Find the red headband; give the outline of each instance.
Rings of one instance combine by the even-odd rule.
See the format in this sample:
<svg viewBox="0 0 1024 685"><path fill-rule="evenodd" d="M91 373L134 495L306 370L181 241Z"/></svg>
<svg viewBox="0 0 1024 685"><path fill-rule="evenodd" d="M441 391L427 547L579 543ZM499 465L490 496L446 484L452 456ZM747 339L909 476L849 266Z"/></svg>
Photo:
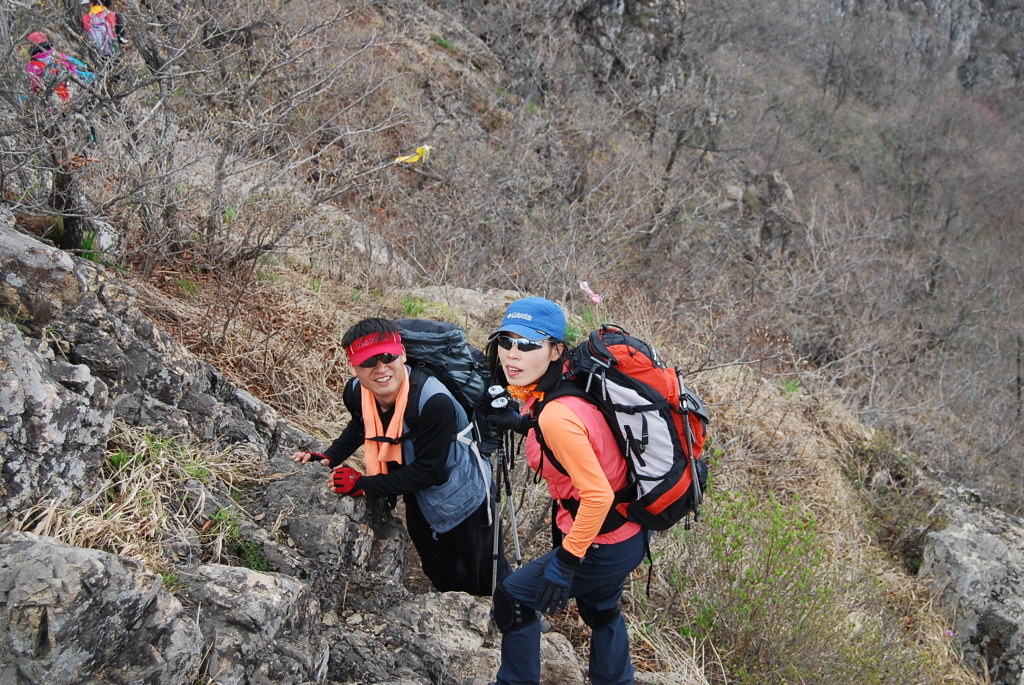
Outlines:
<svg viewBox="0 0 1024 685"><path fill-rule="evenodd" d="M358 365L372 356L383 353L399 354L403 352L400 333L394 332L385 332L383 333L373 333L357 339L346 348L350 363L354 365Z"/></svg>

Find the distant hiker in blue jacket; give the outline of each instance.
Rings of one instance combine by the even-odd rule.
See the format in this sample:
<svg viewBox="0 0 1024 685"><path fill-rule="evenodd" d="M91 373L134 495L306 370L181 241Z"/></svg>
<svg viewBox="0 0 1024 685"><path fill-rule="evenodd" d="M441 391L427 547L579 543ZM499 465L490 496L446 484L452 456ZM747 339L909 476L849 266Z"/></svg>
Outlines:
<svg viewBox="0 0 1024 685"><path fill-rule="evenodd" d="M342 340L355 376L346 386L342 398L353 419L323 454L305 451L294 452L292 459L303 464L314 459L332 468L331 487L336 494L405 500L407 530L419 555L424 573L437 591L461 591L480 596L491 595L494 560L492 552L495 518L490 496L493 481L489 463L456 437L469 423L465 410L438 379L419 369L408 368L399 326L389 319L373 318L360 321L348 330ZM342 463L360 447L364 448L366 475ZM512 571L503 554L498 561L498 581Z"/></svg>

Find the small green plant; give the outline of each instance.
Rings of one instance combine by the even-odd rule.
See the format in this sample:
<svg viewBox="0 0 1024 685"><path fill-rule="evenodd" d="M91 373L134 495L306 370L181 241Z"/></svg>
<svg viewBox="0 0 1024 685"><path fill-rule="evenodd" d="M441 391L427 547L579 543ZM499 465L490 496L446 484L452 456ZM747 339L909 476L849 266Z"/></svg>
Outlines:
<svg viewBox="0 0 1024 685"><path fill-rule="evenodd" d="M122 449L117 449L107 455L106 461L108 468L115 472L119 471L137 459L140 455L133 454Z"/></svg>
<svg viewBox="0 0 1024 685"><path fill-rule="evenodd" d="M212 473L204 462L197 458L194 457L186 459L181 466L189 477L204 483L211 480Z"/></svg>
<svg viewBox="0 0 1024 685"><path fill-rule="evenodd" d="M350 299L353 303L357 303L361 301L363 297L363 293L362 289L357 286L352 288L350 295Z"/></svg>
<svg viewBox="0 0 1024 685"><path fill-rule="evenodd" d="M776 382L783 395L794 395L799 394L800 390L799 380L794 378L790 379L782 379Z"/></svg>
<svg viewBox="0 0 1024 685"><path fill-rule="evenodd" d="M173 593L184 586L177 573L167 573L165 574L161 574L162 579L162 583L165 589L170 592Z"/></svg>
<svg viewBox="0 0 1024 685"><path fill-rule="evenodd" d="M435 43L446 50L450 52L454 52L456 51L451 41L448 40L440 36L435 35L434 38Z"/></svg>
<svg viewBox="0 0 1024 685"><path fill-rule="evenodd" d="M588 332L572 322L567 322L565 337L565 344L570 347L572 347L578 344L588 335Z"/></svg>
<svg viewBox="0 0 1024 685"><path fill-rule="evenodd" d="M598 328L600 324L598 312L593 308L588 307L581 312L580 315L586 329L590 330Z"/></svg>
<svg viewBox="0 0 1024 685"><path fill-rule="evenodd" d="M323 282L322 278L312 278L310 281L310 288L315 294L320 294Z"/></svg>
<svg viewBox="0 0 1024 685"><path fill-rule="evenodd" d="M21 308L17 308L10 306L0 306L0 320L2 320L20 327L24 327L31 322L31 318L25 310Z"/></svg>
<svg viewBox="0 0 1024 685"><path fill-rule="evenodd" d="M217 510L211 518L213 525L212 529L226 538L230 540L236 540L239 534L241 522L241 516L233 510L221 507Z"/></svg>
<svg viewBox="0 0 1024 685"><path fill-rule="evenodd" d="M281 278L277 272L268 268L261 268L257 273L257 278L262 282L274 285L279 285L281 282Z"/></svg>
<svg viewBox="0 0 1024 685"><path fill-rule="evenodd" d="M264 553L262 544L255 541L240 541L235 544L235 550L245 567L255 571L265 571L269 570L269 562Z"/></svg>
<svg viewBox="0 0 1024 685"><path fill-rule="evenodd" d="M196 283L184 277L179 277L174 282L183 298L188 299L193 299L197 297L198 293L198 287Z"/></svg>
<svg viewBox="0 0 1024 685"><path fill-rule="evenodd" d="M85 259L98 263L102 263L102 252L98 250L94 249L98 241L99 233L96 229L88 231L82 238L80 256Z"/></svg>
<svg viewBox="0 0 1024 685"><path fill-rule="evenodd" d="M422 298L409 295L402 300L402 306L405 317L410 318L415 318L426 312L429 306L428 302Z"/></svg>

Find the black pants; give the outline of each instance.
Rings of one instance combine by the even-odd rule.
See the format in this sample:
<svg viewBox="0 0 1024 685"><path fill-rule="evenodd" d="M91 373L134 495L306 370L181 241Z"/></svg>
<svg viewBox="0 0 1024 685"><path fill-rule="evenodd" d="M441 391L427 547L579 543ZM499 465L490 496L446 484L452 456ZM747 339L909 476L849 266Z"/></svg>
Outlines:
<svg viewBox="0 0 1024 685"><path fill-rule="evenodd" d="M437 591L460 591L479 596L490 596L492 591L492 578L494 566L493 547L494 528L488 523L489 513L493 514L493 499L485 499L477 510L451 530L444 533L435 533L426 520L414 496L406 496L405 501L407 531L421 559L422 570ZM497 580L501 580L512 572L504 553L504 541L499 519L499 535Z"/></svg>

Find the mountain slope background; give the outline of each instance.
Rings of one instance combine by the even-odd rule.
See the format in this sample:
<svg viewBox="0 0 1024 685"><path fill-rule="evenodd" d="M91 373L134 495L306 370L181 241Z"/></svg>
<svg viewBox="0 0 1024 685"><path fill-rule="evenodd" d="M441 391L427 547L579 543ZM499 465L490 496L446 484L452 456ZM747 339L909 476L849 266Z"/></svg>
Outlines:
<svg viewBox="0 0 1024 685"><path fill-rule="evenodd" d="M119 5L130 21L132 45L121 69L75 96L76 116L26 99L21 36L42 26L59 48L97 62L79 36L76 4L5 7L3 193L23 228L128 271L168 329L312 433L330 439L344 420L335 390L346 375L339 334L358 313L432 315L461 320L480 343L490 321L445 294L410 294L412 286L511 290L557 298L574 316L580 331L608 318L654 340L712 401L722 427L716 435L722 489L757 493L734 511L769 507L767 493L820 518L848 516L832 480L807 464L812 455L850 452L862 439L831 426L823 430L835 451L786 430L785 410L776 424L752 422L747 412L767 386L816 406L837 406L879 432L874 454L909 452L1016 513L1022 506L1020 262L1018 8L973 3L725 3L295 3L208 3L185 12L170 2ZM314 298L284 312L275 283L344 299L346 308L336 319ZM737 654L759 661L759 640L739 630ZM426 144L433 149L424 163L396 164L393 159ZM578 288L583 279L605 297L596 309ZM732 386L720 378L730 370L744 370Z"/></svg>

